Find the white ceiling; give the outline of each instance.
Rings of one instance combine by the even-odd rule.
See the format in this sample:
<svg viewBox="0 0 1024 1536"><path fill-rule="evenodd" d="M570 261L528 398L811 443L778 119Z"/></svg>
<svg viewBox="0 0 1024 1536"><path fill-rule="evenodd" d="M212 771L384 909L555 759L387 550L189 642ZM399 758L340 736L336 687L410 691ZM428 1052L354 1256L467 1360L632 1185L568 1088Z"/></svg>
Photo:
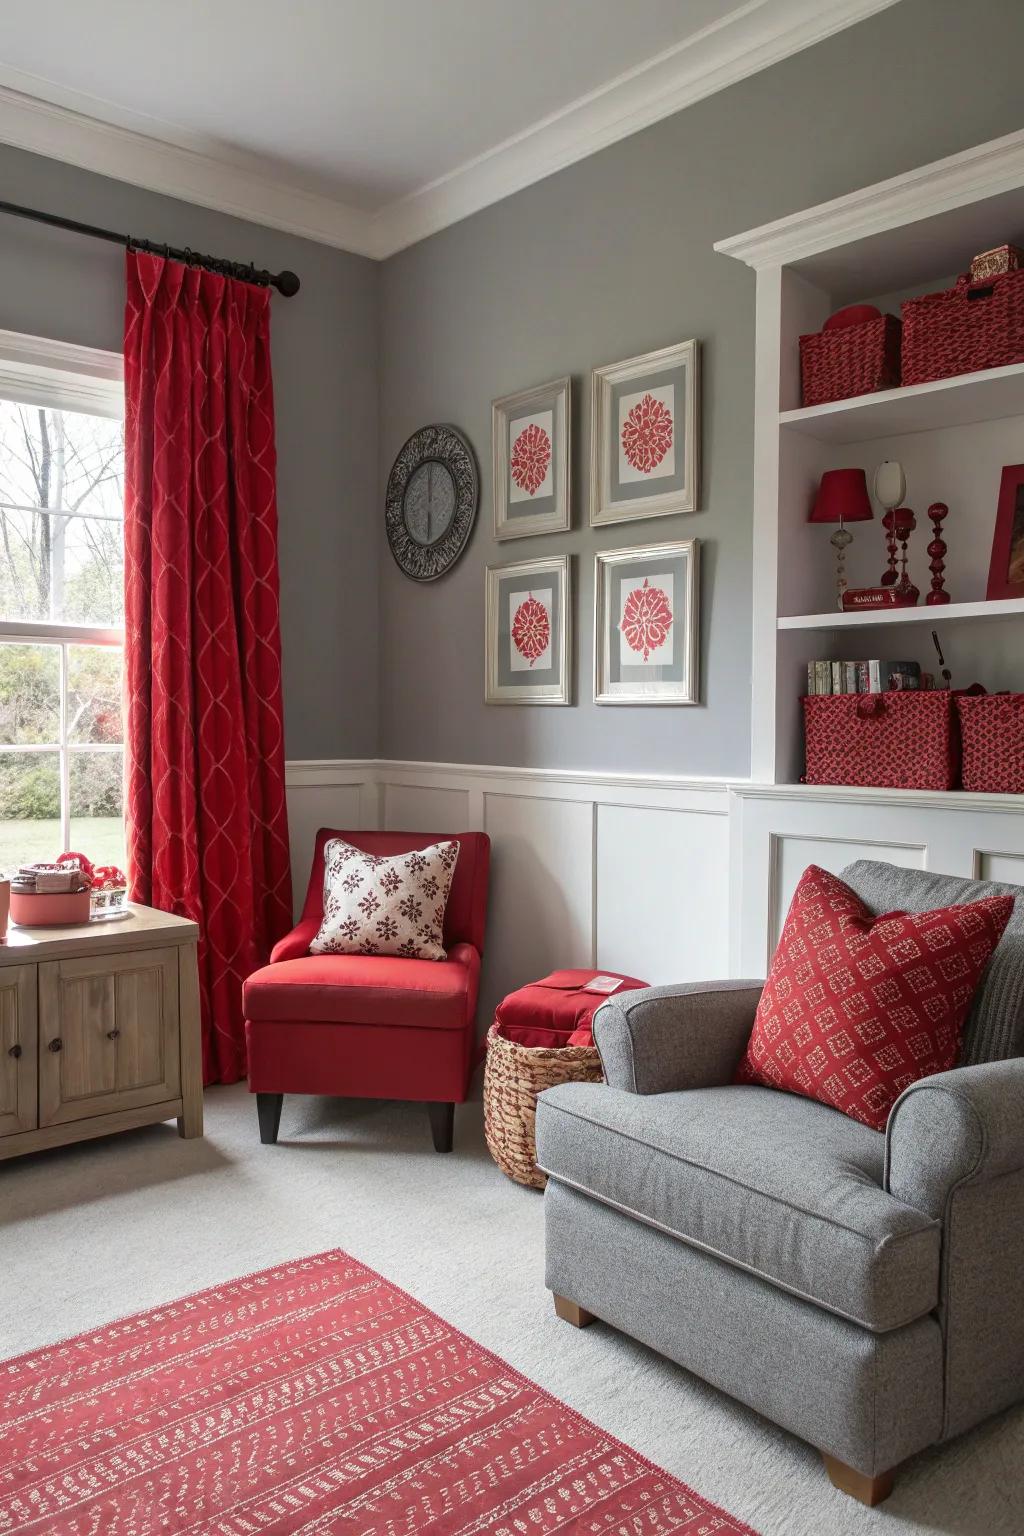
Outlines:
<svg viewBox="0 0 1024 1536"><path fill-rule="evenodd" d="M893 0L492 0L176 0L38 0L34 6L6 6L0 45L0 139L379 257L872 12Z"/></svg>

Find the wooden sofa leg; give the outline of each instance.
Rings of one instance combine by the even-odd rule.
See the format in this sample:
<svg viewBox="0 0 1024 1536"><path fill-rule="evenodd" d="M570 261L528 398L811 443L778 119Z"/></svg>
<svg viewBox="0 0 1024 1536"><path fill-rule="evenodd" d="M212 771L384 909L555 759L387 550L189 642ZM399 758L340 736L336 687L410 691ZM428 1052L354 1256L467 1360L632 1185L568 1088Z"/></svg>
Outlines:
<svg viewBox="0 0 1024 1536"><path fill-rule="evenodd" d="M556 1314L561 1319L580 1329L585 1328L597 1320L595 1315L572 1301L552 1292Z"/></svg>
<svg viewBox="0 0 1024 1536"><path fill-rule="evenodd" d="M453 1147L454 1116L455 1106L453 1102L427 1103L432 1138L435 1151L439 1153L451 1152Z"/></svg>
<svg viewBox="0 0 1024 1536"><path fill-rule="evenodd" d="M836 1488L872 1508L885 1500L893 1490L896 1472L895 1467L873 1477L858 1471L826 1453L822 1452L823 1461L830 1480Z"/></svg>
<svg viewBox="0 0 1024 1536"><path fill-rule="evenodd" d="M262 1144L273 1144L277 1141L283 1103L283 1094L257 1093L256 1097L260 1136Z"/></svg>

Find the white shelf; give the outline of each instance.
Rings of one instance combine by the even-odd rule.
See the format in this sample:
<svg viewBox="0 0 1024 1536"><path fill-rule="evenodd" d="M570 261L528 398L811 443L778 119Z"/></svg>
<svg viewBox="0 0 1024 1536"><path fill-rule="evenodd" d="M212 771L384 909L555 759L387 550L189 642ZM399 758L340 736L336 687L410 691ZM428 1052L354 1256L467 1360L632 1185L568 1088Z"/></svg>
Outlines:
<svg viewBox="0 0 1024 1536"><path fill-rule="evenodd" d="M847 443L927 431L1016 416L1024 414L1024 363L922 384L877 392L847 400L782 412L779 416L779 425L826 442Z"/></svg>
<svg viewBox="0 0 1024 1536"><path fill-rule="evenodd" d="M946 624L952 620L975 619L991 619L1024 614L1024 598L1007 599L929 606L922 604L915 607L842 612L838 611L805 615L778 617L777 625L778 630L815 630L847 628L869 628L884 625L927 623L933 627Z"/></svg>

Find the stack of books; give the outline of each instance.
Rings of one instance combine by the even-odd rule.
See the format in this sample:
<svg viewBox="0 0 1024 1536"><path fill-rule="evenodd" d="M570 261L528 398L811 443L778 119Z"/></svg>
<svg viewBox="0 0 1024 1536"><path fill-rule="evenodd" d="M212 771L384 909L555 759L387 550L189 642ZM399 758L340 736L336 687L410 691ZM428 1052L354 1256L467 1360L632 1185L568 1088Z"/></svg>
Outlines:
<svg viewBox="0 0 1024 1536"><path fill-rule="evenodd" d="M80 868L72 865L57 865L38 863L20 867L11 878L12 891L19 894L66 894L75 893L88 889L89 881Z"/></svg>
<svg viewBox="0 0 1024 1536"><path fill-rule="evenodd" d="M846 661L815 660L807 662L807 695L813 696L929 689L933 686L932 674L922 673L919 663L911 661L853 660Z"/></svg>

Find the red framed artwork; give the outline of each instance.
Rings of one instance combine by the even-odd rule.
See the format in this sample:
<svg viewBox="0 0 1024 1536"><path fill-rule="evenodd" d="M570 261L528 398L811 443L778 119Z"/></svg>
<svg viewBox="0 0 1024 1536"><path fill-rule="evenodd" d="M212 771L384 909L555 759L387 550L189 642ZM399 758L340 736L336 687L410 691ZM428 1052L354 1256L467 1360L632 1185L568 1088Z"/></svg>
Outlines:
<svg viewBox="0 0 1024 1536"><path fill-rule="evenodd" d="M988 600L1019 597L1024 597L1024 464L1003 467L986 596Z"/></svg>

